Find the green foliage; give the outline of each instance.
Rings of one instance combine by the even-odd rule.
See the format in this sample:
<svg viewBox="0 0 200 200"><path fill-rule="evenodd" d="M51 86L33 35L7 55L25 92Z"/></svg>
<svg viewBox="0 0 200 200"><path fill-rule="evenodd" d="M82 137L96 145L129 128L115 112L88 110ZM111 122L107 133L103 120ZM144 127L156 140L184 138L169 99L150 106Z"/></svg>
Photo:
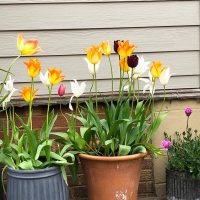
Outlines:
<svg viewBox="0 0 200 200"><path fill-rule="evenodd" d="M170 136L168 136L165 132L165 138L169 140L173 143L173 145L169 147L168 151L169 159L169 168L175 170L187 173L188 174L194 178L200 178L200 159L199 161L200 155L200 136L198 135L196 130L194 131L194 135L191 129L187 129L187 131L181 134L177 132L175 134L176 138L174 139Z"/></svg>
<svg viewBox="0 0 200 200"><path fill-rule="evenodd" d="M52 110L49 116L49 120L45 122L40 132L40 138L38 130L33 130L24 122L20 116L16 115L16 118L19 122L21 127L20 128L15 125L14 118L10 116L10 123L12 130L10 137L5 125L3 129L4 135L4 143L2 140L0 143L0 162L6 165L15 169L28 170L35 169L39 169L54 166L56 165L61 166L72 165L75 159L74 152L70 152L71 144L67 143L68 139L68 133L51 132L57 117ZM53 151L53 146L58 146L58 150ZM56 135L56 139L51 139L50 135L55 137ZM59 140L62 145L57 144L57 140ZM48 125L46 130L46 122Z"/></svg>
<svg viewBox="0 0 200 200"><path fill-rule="evenodd" d="M103 114L104 118L96 112L95 108L93 104L92 100L86 102L86 108L82 107L81 111L79 116L70 115L70 116L81 123L80 134L77 133L73 128L69 129L68 135L70 140L73 145L73 148L80 152L89 154L93 155L106 156L122 156L139 153L146 153L147 149L151 151L156 154L160 154L160 150L147 144L157 130L161 122L167 114L165 113L159 113L153 122L152 120L151 113L147 110L146 105L144 101L136 101L135 108L133 112L131 108L131 103L129 99L124 100L120 100L115 104L112 100L109 104L105 99L104 102Z"/></svg>

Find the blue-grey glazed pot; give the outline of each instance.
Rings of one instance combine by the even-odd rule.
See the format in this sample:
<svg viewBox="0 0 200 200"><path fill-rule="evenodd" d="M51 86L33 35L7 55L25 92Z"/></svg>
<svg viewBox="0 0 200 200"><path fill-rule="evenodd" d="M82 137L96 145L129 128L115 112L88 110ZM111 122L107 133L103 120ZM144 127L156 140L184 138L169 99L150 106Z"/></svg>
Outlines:
<svg viewBox="0 0 200 200"><path fill-rule="evenodd" d="M68 189L66 184L62 176L61 171L59 167L53 167L44 169L36 170L17 170L9 168L7 170L7 200L69 200L68 193Z"/></svg>

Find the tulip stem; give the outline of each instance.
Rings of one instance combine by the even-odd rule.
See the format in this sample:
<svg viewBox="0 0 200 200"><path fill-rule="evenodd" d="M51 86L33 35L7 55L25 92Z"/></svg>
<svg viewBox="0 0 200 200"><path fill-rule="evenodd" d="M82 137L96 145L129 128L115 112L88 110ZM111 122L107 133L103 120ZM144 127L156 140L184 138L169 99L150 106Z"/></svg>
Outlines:
<svg viewBox="0 0 200 200"><path fill-rule="evenodd" d="M46 126L46 139L48 139L48 132L49 118L49 114L50 104L52 89L52 85L51 85L49 86L48 87L49 93L48 98L48 102L47 113Z"/></svg>
<svg viewBox="0 0 200 200"><path fill-rule="evenodd" d="M28 124L30 127L32 131L32 103L33 99L32 101L32 96L34 89L34 80L35 79L31 78L31 89L30 96L29 109L29 113Z"/></svg>
<svg viewBox="0 0 200 200"><path fill-rule="evenodd" d="M7 130L7 134L9 137L9 119L7 109L7 107L5 111L6 115L6 120L7 124L6 122L7 128L6 126Z"/></svg>
<svg viewBox="0 0 200 200"><path fill-rule="evenodd" d="M21 56L22 55L20 55L16 57L11 63L8 69L5 77L0 89L0 95L2 92L2 90L5 83L7 79L9 74L10 74L10 71L13 66L16 62Z"/></svg>
<svg viewBox="0 0 200 200"><path fill-rule="evenodd" d="M96 113L98 113L98 97L97 84L97 80L96 71L96 67L94 63L94 74L95 82L95 86L96 100Z"/></svg>
<svg viewBox="0 0 200 200"><path fill-rule="evenodd" d="M110 56L108 56L110 67L112 80L112 99L113 101L114 93L114 83L113 70L111 61Z"/></svg>

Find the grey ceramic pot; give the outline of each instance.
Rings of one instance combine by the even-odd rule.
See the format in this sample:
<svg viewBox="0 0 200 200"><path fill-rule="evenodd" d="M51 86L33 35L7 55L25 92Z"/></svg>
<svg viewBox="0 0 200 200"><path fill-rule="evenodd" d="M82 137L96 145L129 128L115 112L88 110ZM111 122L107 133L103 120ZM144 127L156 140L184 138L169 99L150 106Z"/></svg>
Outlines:
<svg viewBox="0 0 200 200"><path fill-rule="evenodd" d="M194 179L186 174L186 173L175 171L167 169L166 172L166 184L167 200L200 200L200 179Z"/></svg>
<svg viewBox="0 0 200 200"><path fill-rule="evenodd" d="M66 185L62 176L61 171L59 167L52 167L50 168L43 169L37 170L17 170L9 168L7 170L7 200L69 200L68 194L68 190L67 185Z"/></svg>

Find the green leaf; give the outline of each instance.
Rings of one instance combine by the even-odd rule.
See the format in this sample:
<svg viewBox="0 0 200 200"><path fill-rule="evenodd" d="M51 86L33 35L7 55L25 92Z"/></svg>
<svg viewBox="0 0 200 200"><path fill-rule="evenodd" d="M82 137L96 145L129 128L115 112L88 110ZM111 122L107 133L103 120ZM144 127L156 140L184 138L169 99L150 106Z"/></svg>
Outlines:
<svg viewBox="0 0 200 200"><path fill-rule="evenodd" d="M51 132L50 135L58 136L66 140L70 140L69 139L68 133L62 132Z"/></svg>
<svg viewBox="0 0 200 200"><path fill-rule="evenodd" d="M167 115L169 113L167 112L163 112L159 114L158 115L154 122L150 125L149 129L150 129L147 135L146 143L148 143L152 138L152 137L154 134L158 129L161 123Z"/></svg>
<svg viewBox="0 0 200 200"><path fill-rule="evenodd" d="M140 145L141 146L137 146L134 148L133 149L131 153L133 154L142 153L146 153L146 148L145 147Z"/></svg>
<svg viewBox="0 0 200 200"><path fill-rule="evenodd" d="M119 145L119 149L118 156L124 156L128 155L131 149L131 147L126 145Z"/></svg>
<svg viewBox="0 0 200 200"><path fill-rule="evenodd" d="M66 144L62 149L60 153L61 156L63 156L63 155L66 151L68 149L73 145L71 144Z"/></svg>
<svg viewBox="0 0 200 200"><path fill-rule="evenodd" d="M34 168L33 169L33 164L31 160L27 160L29 161L24 161L18 165L19 168L25 170L33 170Z"/></svg>
<svg viewBox="0 0 200 200"><path fill-rule="evenodd" d="M12 158L8 155L9 156L6 155L2 152L0 152L0 163L2 163L8 166L13 168L14 170L16 168L15 164Z"/></svg>
<svg viewBox="0 0 200 200"><path fill-rule="evenodd" d="M66 170L65 166L61 166L61 170L63 178L66 184L67 186L68 184L67 179Z"/></svg>
<svg viewBox="0 0 200 200"><path fill-rule="evenodd" d="M5 143L6 147L7 146L11 143L10 142L7 131L7 126L6 128L5 124L3 124L3 132Z"/></svg>

